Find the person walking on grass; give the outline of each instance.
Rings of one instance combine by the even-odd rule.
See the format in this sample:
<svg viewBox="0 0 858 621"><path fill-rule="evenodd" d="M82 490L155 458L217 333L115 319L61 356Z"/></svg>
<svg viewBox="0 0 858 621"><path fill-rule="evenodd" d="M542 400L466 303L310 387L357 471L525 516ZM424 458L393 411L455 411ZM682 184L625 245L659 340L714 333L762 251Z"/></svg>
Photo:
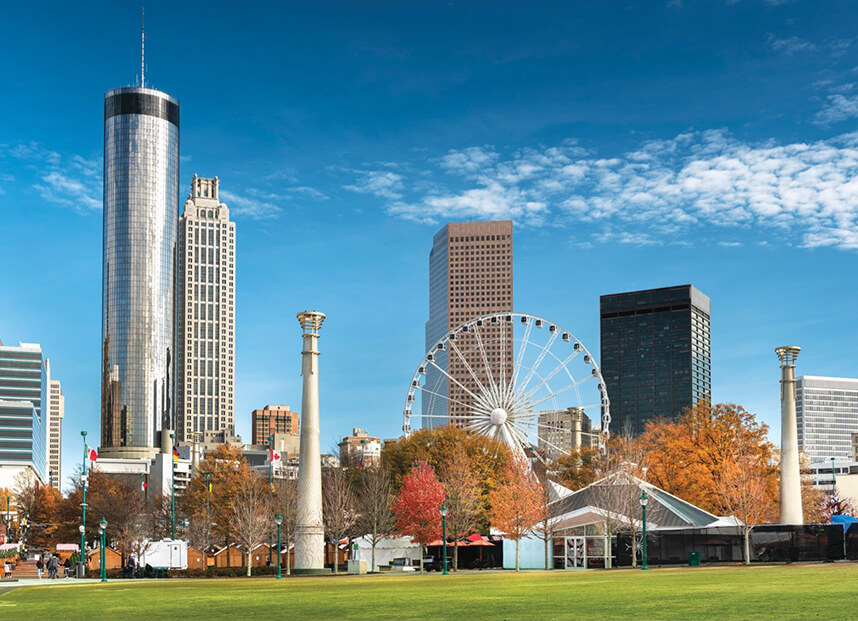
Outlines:
<svg viewBox="0 0 858 621"><path fill-rule="evenodd" d="M52 556L48 562L49 574L50 579L56 579L59 565L59 561L57 556Z"/></svg>
<svg viewBox="0 0 858 621"><path fill-rule="evenodd" d="M42 579L43 572L44 568L44 563L42 559L41 558L37 561L36 565L38 573L38 579Z"/></svg>

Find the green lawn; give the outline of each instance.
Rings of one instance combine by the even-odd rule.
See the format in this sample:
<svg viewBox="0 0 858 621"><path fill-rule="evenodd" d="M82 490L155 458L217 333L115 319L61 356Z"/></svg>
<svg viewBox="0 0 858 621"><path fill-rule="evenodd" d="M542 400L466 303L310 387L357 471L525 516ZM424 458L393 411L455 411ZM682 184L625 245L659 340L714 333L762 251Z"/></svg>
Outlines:
<svg viewBox="0 0 858 621"><path fill-rule="evenodd" d="M399 575L284 578L185 580L91 584L21 587L0 595L0 619L107 619L121 621L137 619L183 621L187 619L280 619L316 621L354 619L381 620L385 619L475 621L479 620L618 619L837 619L858 618L858 564L796 566L656 569L647 572L628 570L579 572L471 573L456 575Z"/></svg>

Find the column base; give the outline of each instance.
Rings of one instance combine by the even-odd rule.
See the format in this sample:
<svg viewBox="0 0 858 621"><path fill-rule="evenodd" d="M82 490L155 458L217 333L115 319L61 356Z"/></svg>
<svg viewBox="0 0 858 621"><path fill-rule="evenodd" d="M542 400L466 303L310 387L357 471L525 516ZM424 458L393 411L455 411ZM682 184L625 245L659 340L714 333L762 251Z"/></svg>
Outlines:
<svg viewBox="0 0 858 621"><path fill-rule="evenodd" d="M299 569L293 568L290 572L294 575L332 575L332 569L328 568L313 568Z"/></svg>

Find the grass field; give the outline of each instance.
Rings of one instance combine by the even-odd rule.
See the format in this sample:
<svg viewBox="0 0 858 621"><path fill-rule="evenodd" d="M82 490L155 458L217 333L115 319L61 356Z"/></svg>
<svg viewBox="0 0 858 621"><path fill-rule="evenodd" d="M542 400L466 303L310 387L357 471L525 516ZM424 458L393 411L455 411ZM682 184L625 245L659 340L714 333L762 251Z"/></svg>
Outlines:
<svg viewBox="0 0 858 621"><path fill-rule="evenodd" d="M21 587L0 595L0 619L107 619L121 621L140 619L182 621L189 619L282 619L316 621L354 619L446 620L459 621L495 620L672 619L858 619L858 564L827 565L658 569L647 572L629 570L580 572L472 573L457 575L400 575L284 578L185 580Z"/></svg>

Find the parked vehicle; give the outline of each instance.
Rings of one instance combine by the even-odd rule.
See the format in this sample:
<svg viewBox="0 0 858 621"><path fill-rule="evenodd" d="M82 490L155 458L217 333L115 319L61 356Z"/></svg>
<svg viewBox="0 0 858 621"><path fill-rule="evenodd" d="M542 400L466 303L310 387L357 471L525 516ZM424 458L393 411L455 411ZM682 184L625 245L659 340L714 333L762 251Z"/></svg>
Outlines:
<svg viewBox="0 0 858 621"><path fill-rule="evenodd" d="M423 558L423 565L424 571L436 571L440 572L443 571L443 563L442 559L436 559L431 556L427 556ZM449 568L451 559L448 558L448 570Z"/></svg>
<svg viewBox="0 0 858 621"><path fill-rule="evenodd" d="M416 571L413 561L413 559L405 557L398 557L400 558L395 558L391 561L390 566L392 572L412 572Z"/></svg>

